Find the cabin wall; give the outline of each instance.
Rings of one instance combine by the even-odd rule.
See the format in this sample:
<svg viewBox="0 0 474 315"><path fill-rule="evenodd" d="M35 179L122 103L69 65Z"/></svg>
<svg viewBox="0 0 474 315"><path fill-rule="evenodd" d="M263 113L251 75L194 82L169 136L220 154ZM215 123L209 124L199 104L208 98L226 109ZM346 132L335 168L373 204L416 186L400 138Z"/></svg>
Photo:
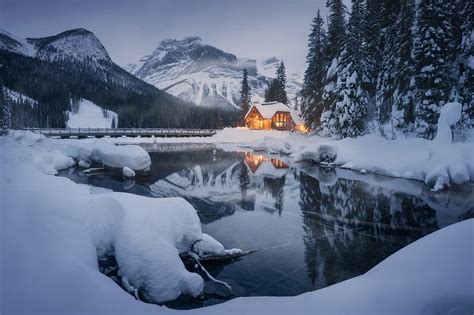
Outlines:
<svg viewBox="0 0 474 315"><path fill-rule="evenodd" d="M245 118L246 127L250 129L263 129L268 130L272 129L272 123L271 119L264 119L258 111L254 108L253 108L249 115Z"/></svg>
<svg viewBox="0 0 474 315"><path fill-rule="evenodd" d="M295 128L295 124L289 112L277 112L272 118L272 127L273 129L282 130L292 130Z"/></svg>

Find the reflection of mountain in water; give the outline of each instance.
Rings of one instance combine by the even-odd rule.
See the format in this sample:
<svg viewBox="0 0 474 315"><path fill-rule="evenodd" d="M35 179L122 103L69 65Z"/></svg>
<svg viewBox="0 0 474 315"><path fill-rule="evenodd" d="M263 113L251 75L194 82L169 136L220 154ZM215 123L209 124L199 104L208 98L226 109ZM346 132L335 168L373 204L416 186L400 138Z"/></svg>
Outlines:
<svg viewBox="0 0 474 315"><path fill-rule="evenodd" d="M182 155L168 159L163 158L163 153L159 153L159 160L162 165L161 168L169 173L171 164L177 170L165 176L159 169L152 170L154 178L160 178L150 187L153 196L160 197L180 196L185 198L197 208L204 224L234 213L238 209L249 210L262 209L271 213L277 212L281 214L284 197L283 187L285 186L288 165L278 159L270 159L263 156L249 153L234 153L229 155L221 151L211 150L198 153L203 156L196 161L196 151L194 155L193 162L189 164L189 159Z"/></svg>

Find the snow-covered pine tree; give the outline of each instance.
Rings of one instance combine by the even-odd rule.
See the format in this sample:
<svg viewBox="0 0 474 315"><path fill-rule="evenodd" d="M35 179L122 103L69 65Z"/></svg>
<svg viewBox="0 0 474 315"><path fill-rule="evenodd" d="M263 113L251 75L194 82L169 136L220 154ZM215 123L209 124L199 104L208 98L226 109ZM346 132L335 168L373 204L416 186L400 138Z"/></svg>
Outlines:
<svg viewBox="0 0 474 315"><path fill-rule="evenodd" d="M415 130L419 136L430 139L434 137L436 132L437 122L439 115L439 110L448 100L453 84L451 74L451 68L454 62L452 54L455 43L451 22L451 14L453 14L453 5L451 0L420 0L418 5L416 19L417 26L414 53L415 87L416 97L416 111Z"/></svg>
<svg viewBox="0 0 474 315"><path fill-rule="evenodd" d="M281 61L276 73L276 101L277 101L287 105L288 101L286 90L286 81L287 83L286 74L286 69L283 61Z"/></svg>
<svg viewBox="0 0 474 315"><path fill-rule="evenodd" d="M304 84L302 92L303 98L301 106L302 113L305 121L308 126L317 127L320 125L320 117L324 109L323 107L322 96L324 86L324 82L326 62L327 62L324 54L325 50L325 46L326 36L324 27L324 23L319 9L316 16L313 20L312 26L312 30L309 36L308 51L306 61L308 65L304 77Z"/></svg>
<svg viewBox="0 0 474 315"><path fill-rule="evenodd" d="M0 85L0 99L1 117L2 133L7 133L8 131L12 126L12 102L8 99L7 98L5 88L3 85Z"/></svg>
<svg viewBox="0 0 474 315"><path fill-rule="evenodd" d="M460 9L456 12L460 12L460 17L462 21L460 28L460 42L458 50L459 50L459 63L458 67L459 71L458 84L458 89L459 99L463 106L463 110L461 122L463 129L468 128L474 128L474 100L473 96L474 86L474 5L472 1L459 1Z"/></svg>
<svg viewBox="0 0 474 315"><path fill-rule="evenodd" d="M394 47L396 56L393 79L395 90L394 90L392 110L392 120L395 127L408 131L412 130L415 119L413 89L413 83L414 73L412 57L413 45L413 34L412 32L414 24L415 4L414 0L404 0L396 21L393 28L398 31L395 40L396 46Z"/></svg>
<svg viewBox="0 0 474 315"><path fill-rule="evenodd" d="M323 112L320 119L323 135L329 135L337 133L336 126L336 118L334 115L334 110L337 96L335 92L335 88L338 81L339 65L339 58L344 46L345 36L345 7L342 0L328 0L326 4L329 10L328 27L327 37L324 54L327 62L326 67L323 92L322 95L322 104Z"/></svg>
<svg viewBox="0 0 474 315"><path fill-rule="evenodd" d="M240 105L242 112L241 125L244 125L244 117L250 108L251 104L251 89L248 80L248 73L247 69L243 69L243 75L241 83L240 98Z"/></svg>
<svg viewBox="0 0 474 315"><path fill-rule="evenodd" d="M365 19L365 27L364 34L365 48L367 57L367 66L368 84L367 88L370 106L373 107L375 103L375 99L377 82L381 67L384 57L381 45L383 36L381 36L382 22L381 7L383 3L379 0L366 0L366 7L364 21Z"/></svg>
<svg viewBox="0 0 474 315"><path fill-rule="evenodd" d="M396 90L396 67L399 61L399 42L403 36L398 23L402 13L401 11L402 3L406 0L385 0L380 2L380 27L378 43L378 47L382 57L378 60L380 64L375 94L376 100L377 118L380 123L384 123L388 122L391 116Z"/></svg>
<svg viewBox="0 0 474 315"><path fill-rule="evenodd" d="M327 0L326 5L329 10L328 24L327 41L326 49L325 54L327 56L327 60L331 61L338 57L344 45L345 35L345 14L346 8L344 5L342 0Z"/></svg>
<svg viewBox="0 0 474 315"><path fill-rule="evenodd" d="M367 91L365 86L368 81L367 71L366 52L364 48L364 21L365 9L364 0L352 0L351 11L348 26L348 35L345 42L345 48L340 57L338 77L336 87L336 102L333 112L335 125L331 127L336 130L337 134L342 137L356 137L362 134L365 129L367 114Z"/></svg>

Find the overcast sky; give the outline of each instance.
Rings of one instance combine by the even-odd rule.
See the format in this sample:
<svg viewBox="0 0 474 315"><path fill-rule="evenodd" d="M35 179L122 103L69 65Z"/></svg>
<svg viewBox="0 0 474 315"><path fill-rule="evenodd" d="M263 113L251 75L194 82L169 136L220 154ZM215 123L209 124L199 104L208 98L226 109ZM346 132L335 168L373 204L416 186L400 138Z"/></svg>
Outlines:
<svg viewBox="0 0 474 315"><path fill-rule="evenodd" d="M20 37L38 37L51 35L73 28L85 28L95 33L107 49L113 60L121 65L136 61L142 56L151 52L165 38L180 38L191 35L201 36L203 41L240 57L259 59L274 56L285 60L289 72L303 72L305 68L305 57L307 49L307 38L312 20L319 7L326 16L325 0L135 0L0 0L0 27Z"/></svg>

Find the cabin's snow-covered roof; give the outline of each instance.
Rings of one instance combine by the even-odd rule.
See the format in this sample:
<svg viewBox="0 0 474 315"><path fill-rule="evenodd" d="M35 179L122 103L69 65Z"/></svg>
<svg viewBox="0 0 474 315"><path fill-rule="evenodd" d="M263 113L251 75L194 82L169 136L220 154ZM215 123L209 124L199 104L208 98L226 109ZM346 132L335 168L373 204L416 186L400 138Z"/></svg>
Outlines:
<svg viewBox="0 0 474 315"><path fill-rule="evenodd" d="M270 119L278 112L289 112L293 120L297 124L302 124L304 123L301 117L298 112L286 105L280 102L273 102L261 103L255 102L251 107L247 113L245 117L249 115L253 108L255 107L264 119Z"/></svg>

